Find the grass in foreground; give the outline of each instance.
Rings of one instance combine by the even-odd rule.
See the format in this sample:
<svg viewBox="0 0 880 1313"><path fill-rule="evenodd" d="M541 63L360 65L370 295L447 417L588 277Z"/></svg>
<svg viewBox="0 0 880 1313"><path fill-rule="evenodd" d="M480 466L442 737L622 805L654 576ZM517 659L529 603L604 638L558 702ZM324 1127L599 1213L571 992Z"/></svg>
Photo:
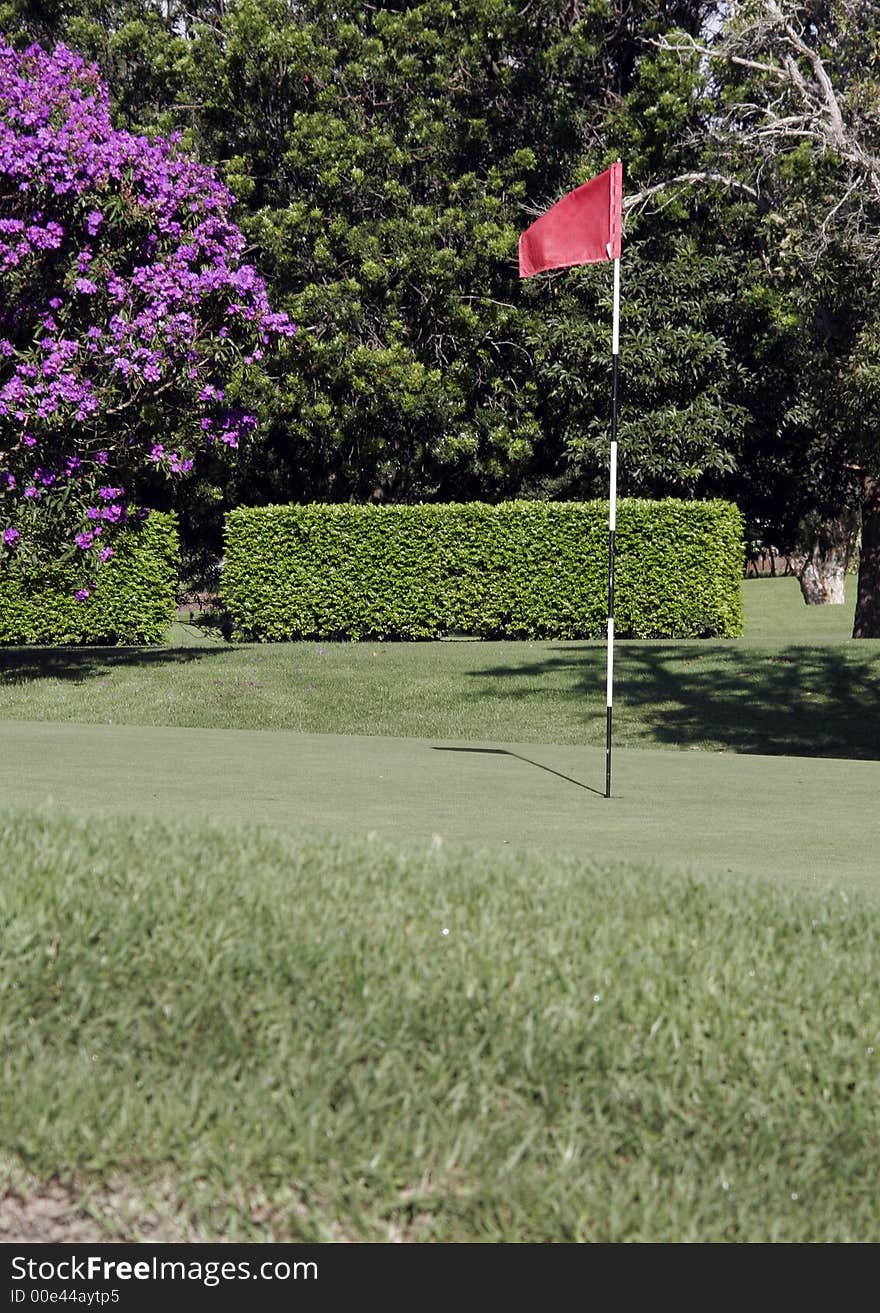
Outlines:
<svg viewBox="0 0 880 1313"><path fill-rule="evenodd" d="M603 744L605 731L605 643L485 643L481 642L239 645L213 644L154 649L0 649L0 718L253 729L569 744ZM745 640L618 643L615 660L615 741L619 746L695 748L765 754L880 759L877 692L880 687L880 642L848 642L853 607L805 607L793 578L745 582L747 632Z"/></svg>
<svg viewBox="0 0 880 1313"><path fill-rule="evenodd" d="M394 850L364 841L295 840L267 832L114 820L88 821L6 812L1 815L0 1157L41 1181L59 1176L83 1202L104 1183L128 1181L146 1216L153 1188L182 1237L271 1240L562 1241L876 1241L880 1235L877 981L880 976L880 913L855 899L786 893L759 883L674 878L652 869L421 847ZM138 1236L137 1208L124 1238Z"/></svg>

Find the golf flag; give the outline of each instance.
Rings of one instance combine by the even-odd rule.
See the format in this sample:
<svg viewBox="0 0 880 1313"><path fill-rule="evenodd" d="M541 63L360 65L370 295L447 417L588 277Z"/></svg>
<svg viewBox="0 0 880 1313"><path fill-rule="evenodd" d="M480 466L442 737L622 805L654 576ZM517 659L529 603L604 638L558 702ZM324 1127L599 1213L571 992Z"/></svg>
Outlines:
<svg viewBox="0 0 880 1313"><path fill-rule="evenodd" d="M612 260L613 264L611 412L609 463L609 543L606 696L605 798L611 798L615 573L615 549L617 481L618 373L619 363L620 273L622 215L622 163L618 161L606 171L564 196L522 233L519 242L519 272L522 279L544 271Z"/></svg>
<svg viewBox="0 0 880 1313"><path fill-rule="evenodd" d="M621 258L622 164L618 161L601 174L564 196L523 232L519 240L519 275L524 278L548 270Z"/></svg>

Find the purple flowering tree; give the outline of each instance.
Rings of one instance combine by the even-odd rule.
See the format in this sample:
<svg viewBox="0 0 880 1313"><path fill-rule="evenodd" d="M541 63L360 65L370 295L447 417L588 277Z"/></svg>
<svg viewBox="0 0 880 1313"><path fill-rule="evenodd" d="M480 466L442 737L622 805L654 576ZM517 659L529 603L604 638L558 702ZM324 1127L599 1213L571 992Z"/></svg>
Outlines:
<svg viewBox="0 0 880 1313"><path fill-rule="evenodd" d="M187 475L197 452L210 443L235 447L256 422L237 401L246 391L249 368L294 328L285 315L271 312L263 282L244 257L244 239L229 217L234 198L209 169L185 155L177 138L149 140L111 126L108 93L95 68L61 45L51 55L36 45L19 54L0 37L0 569L75 559L82 581L77 597L88 597L90 574L112 555L113 535L129 518L126 485L138 471L154 466L171 477Z"/></svg>

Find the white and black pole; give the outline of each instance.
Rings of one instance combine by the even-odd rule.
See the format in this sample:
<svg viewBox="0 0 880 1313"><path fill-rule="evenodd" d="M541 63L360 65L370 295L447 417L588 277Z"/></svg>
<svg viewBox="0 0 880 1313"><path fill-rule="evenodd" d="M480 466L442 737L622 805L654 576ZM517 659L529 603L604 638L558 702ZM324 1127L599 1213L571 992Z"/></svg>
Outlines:
<svg viewBox="0 0 880 1313"><path fill-rule="evenodd" d="M611 797L612 760L613 657L614 653L614 587L617 484L617 435L620 283L620 257L614 259L612 347L612 381L610 447L609 500L609 563L608 586L606 707L606 747L605 798Z"/></svg>

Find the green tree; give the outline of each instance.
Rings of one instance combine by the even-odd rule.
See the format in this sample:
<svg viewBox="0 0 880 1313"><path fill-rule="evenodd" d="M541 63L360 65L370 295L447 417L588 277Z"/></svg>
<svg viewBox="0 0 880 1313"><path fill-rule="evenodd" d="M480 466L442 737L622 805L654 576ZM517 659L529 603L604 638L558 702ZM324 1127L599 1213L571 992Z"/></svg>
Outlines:
<svg viewBox="0 0 880 1313"><path fill-rule="evenodd" d="M563 290L544 279L527 289L516 276L515 243L532 212L588 176L637 136L638 169L647 170L678 129L688 89L676 59L644 55L639 34L685 20L697 31L706 7L598 4L589 9L552 0L528 7L497 0L377 6L300 5L293 25L287 7L270 0L239 0L220 23L195 28L190 48L190 95L200 103L199 131L206 155L225 162L226 178L247 207L244 229L266 254L264 270L300 327L297 370L266 401L270 413L261 494L293 498L405 500L593 490L606 466L609 373L607 280L593 271L570 275ZM694 279L706 285L706 274L681 252L660 288L650 263L658 245L646 240L643 269L634 246L636 294L627 303L640 343L624 441L644 447L630 463L635 487L705 493L731 464L725 448L741 419L725 369L730 362L717 310L696 310ZM678 333L670 320L669 285L683 278L678 300L694 322ZM641 125L641 105L661 109ZM254 469L241 472L253 492ZM666 383L654 366L664 356ZM720 299L724 274L715 270Z"/></svg>
<svg viewBox="0 0 880 1313"><path fill-rule="evenodd" d="M880 637L880 442L872 383L878 330L877 261L880 239L880 19L871 0L745 0L731 6L715 37L678 34L659 38L660 46L677 51L688 65L701 56L715 107L704 128L707 152L759 188L767 216L765 229L774 286L797 327L790 339L792 354L801 371L799 386L781 412L779 429L767 435L778 459L792 458L790 469L801 476L794 499L815 539L806 558L815 567L845 558L856 521L852 511L861 512L862 544L854 636Z"/></svg>
<svg viewBox="0 0 880 1313"><path fill-rule="evenodd" d="M602 493L606 478L609 380L610 272L601 267L519 282L515 241L534 213L620 155L630 198L646 195L657 181L706 169L703 133L713 105L698 60L650 45L674 28L697 38L718 6L665 0L601 0L588 7L566 0L461 0L368 6L316 0L231 0L227 3L65 0L49 25L99 59L116 93L116 114L141 128L179 128L205 160L216 164L239 199L238 216L274 297L300 324L295 359L280 385L264 378L258 408L263 438L241 451L230 476L204 458L182 511L191 539L216 538L223 507L245 500L396 500ZM761 215L748 196L715 187L652 210L636 205L628 214L624 267L622 478L627 491L692 495L732 492L761 518L779 508L781 474L760 435L776 428L781 398L795 394L801 362L774 351L790 332L766 271Z"/></svg>

